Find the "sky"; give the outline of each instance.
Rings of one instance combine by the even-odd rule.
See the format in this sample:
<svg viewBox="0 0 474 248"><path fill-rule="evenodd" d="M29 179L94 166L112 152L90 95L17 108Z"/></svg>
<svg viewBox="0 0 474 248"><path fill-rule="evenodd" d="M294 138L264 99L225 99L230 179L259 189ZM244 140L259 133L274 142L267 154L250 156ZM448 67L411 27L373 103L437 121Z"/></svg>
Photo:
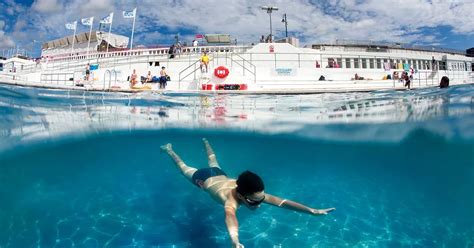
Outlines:
<svg viewBox="0 0 474 248"><path fill-rule="evenodd" d="M285 26L282 22L283 13L287 15L289 35L299 38L302 45L340 40L374 41L393 42L424 46L431 46L463 50L474 47L474 0L271 0L130 0L0 0L0 55L7 50L15 47L26 50L34 56L39 56L41 43L73 34L71 30L65 29L65 24L83 18L95 16L94 29L99 29L98 20L114 11L115 15L111 32L127 36L131 36L132 24L131 19L123 19L122 10L131 10L137 6L137 15L134 38L134 45L163 45L172 43L177 33L181 40L190 43L196 34L229 34L240 43L248 44L258 41L260 36L269 34L269 15L260 6L275 6L280 9L272 14L273 33L277 38L285 36ZM77 32L89 32L89 27L78 24Z"/></svg>

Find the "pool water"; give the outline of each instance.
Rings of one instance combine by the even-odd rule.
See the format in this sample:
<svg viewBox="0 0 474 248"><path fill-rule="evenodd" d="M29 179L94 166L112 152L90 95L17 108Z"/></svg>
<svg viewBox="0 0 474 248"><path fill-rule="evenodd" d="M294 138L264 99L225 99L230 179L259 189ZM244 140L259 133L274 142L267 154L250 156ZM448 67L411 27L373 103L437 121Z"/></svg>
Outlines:
<svg viewBox="0 0 474 248"><path fill-rule="evenodd" d="M182 176L169 158L158 147L169 142L189 166L207 167L205 150L200 139L207 137L214 149L221 167L229 176L236 177L244 170L250 170L263 177L267 193L294 200L316 208L337 208L327 216L312 216L264 205L255 212L242 207L238 211L241 242L247 247L473 247L474 241L474 86L453 87L447 90L431 89L405 92L385 91L381 92L284 96L280 95L240 96L167 94L163 95L143 94L138 95L49 90L0 86L0 231L0 247L230 247L230 242L225 228L223 208Z"/></svg>

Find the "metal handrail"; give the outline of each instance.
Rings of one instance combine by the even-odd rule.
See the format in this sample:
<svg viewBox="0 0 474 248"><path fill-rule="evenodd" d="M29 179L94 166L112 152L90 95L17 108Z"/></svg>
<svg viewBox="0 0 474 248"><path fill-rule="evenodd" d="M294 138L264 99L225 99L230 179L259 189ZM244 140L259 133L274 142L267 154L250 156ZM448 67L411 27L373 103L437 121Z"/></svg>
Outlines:
<svg viewBox="0 0 474 248"><path fill-rule="evenodd" d="M114 68L111 72L111 77L109 81L109 84L108 89L112 88L111 87L111 85L112 79L111 81L112 77L112 72L114 76L114 85L116 85L117 81L117 72Z"/></svg>
<svg viewBox="0 0 474 248"><path fill-rule="evenodd" d="M246 70L253 75L254 81L255 84L256 82L256 71L257 73L256 66L254 64L242 57L238 54L236 54L234 55L243 60L243 65L239 64L238 61L233 59L231 54L231 61L232 61L238 65L240 65L243 69L243 74L245 77L245 70ZM245 65L245 61L246 62L253 68L253 71L249 70Z"/></svg>
<svg viewBox="0 0 474 248"><path fill-rule="evenodd" d="M202 60L198 60L193 63L189 65L189 66L182 70L181 71L179 74L179 82L180 82L186 78L193 73L195 73L197 71L196 64L200 62ZM193 70L189 73L183 77L181 77L182 74L193 66L194 66L194 70Z"/></svg>
<svg viewBox="0 0 474 248"><path fill-rule="evenodd" d="M109 77L109 89L110 87L111 76L111 72L110 70L106 70L104 73L103 84L103 90L107 89L106 88L106 84L107 74Z"/></svg>

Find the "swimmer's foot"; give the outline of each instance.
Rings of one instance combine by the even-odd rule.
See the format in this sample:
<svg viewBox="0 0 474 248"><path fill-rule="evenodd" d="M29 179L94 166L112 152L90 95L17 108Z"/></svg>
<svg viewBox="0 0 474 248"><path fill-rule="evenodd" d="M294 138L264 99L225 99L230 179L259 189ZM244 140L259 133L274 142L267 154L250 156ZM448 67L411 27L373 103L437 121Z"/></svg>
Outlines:
<svg viewBox="0 0 474 248"><path fill-rule="evenodd" d="M172 150L172 145L173 144L170 143L160 146L161 151L167 152Z"/></svg>

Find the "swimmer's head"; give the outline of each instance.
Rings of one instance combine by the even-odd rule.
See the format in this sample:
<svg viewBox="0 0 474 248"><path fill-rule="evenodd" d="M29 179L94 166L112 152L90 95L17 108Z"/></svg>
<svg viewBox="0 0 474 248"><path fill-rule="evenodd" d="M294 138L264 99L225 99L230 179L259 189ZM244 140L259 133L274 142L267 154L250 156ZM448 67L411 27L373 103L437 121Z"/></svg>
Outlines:
<svg viewBox="0 0 474 248"><path fill-rule="evenodd" d="M241 202L249 208L254 209L258 208L265 198L264 188L264 184L261 178L256 174L249 171L245 171L238 176L237 182L237 186L236 190L237 192L237 196Z"/></svg>

